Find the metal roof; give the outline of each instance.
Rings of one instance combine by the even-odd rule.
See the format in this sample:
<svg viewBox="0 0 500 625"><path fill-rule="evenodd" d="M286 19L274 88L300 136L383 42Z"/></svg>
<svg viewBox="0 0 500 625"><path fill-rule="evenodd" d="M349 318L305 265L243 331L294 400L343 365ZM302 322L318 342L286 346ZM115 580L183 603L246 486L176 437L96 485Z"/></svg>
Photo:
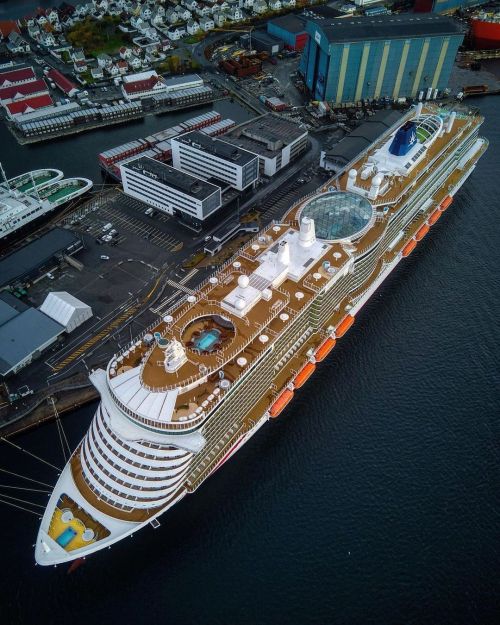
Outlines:
<svg viewBox="0 0 500 625"><path fill-rule="evenodd" d="M276 18L269 21L268 24L272 24L284 30L291 32L295 34L302 33L306 33L306 20L296 15L292 14L287 14L289 15L280 16Z"/></svg>
<svg viewBox="0 0 500 625"><path fill-rule="evenodd" d="M312 19L308 21L307 28L310 33L318 30L324 33L330 43L378 40L453 35L464 35L463 30L459 23L447 16L431 14L409 14L383 15L372 17L354 17L339 19Z"/></svg>
<svg viewBox="0 0 500 625"><path fill-rule="evenodd" d="M46 263L57 253L67 249L71 246L80 243L80 239L69 231L61 228L55 228L46 234L1 259L0 262L0 286L9 285L29 275Z"/></svg>
<svg viewBox="0 0 500 625"><path fill-rule="evenodd" d="M57 337L64 331L63 327L38 310L30 307L22 312L18 312L11 318L0 326L0 343L1 347L0 366L0 375L6 375L20 363L47 343Z"/></svg>

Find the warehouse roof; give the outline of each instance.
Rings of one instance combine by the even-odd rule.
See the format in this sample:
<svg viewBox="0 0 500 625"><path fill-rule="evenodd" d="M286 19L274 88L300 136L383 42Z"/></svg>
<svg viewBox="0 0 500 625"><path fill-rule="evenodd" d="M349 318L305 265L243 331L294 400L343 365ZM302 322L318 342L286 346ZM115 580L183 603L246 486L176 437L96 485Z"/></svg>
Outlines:
<svg viewBox="0 0 500 625"><path fill-rule="evenodd" d="M64 331L63 327L35 308L30 307L22 312L15 311L12 317L0 326L0 343L2 347L0 359L0 375L5 376L20 363L47 343L58 336Z"/></svg>
<svg viewBox="0 0 500 625"><path fill-rule="evenodd" d="M278 27L293 33L301 33L306 32L306 24L305 20L296 15L292 14L287 14L289 15L280 16L276 18L269 21L269 24L272 24Z"/></svg>
<svg viewBox="0 0 500 625"><path fill-rule="evenodd" d="M402 113L396 110L380 110L348 135L337 144L327 150L325 155L327 159L342 165L346 165L356 157L390 128L401 120Z"/></svg>
<svg viewBox="0 0 500 625"><path fill-rule="evenodd" d="M67 249L74 244L80 243L80 239L69 231L61 228L55 228L46 234L6 256L0 260L0 286L12 284L35 271L41 266L45 264L57 253Z"/></svg>
<svg viewBox="0 0 500 625"><path fill-rule="evenodd" d="M193 197L199 200L203 200L221 189L210 183L195 177L151 158L142 156L121 166L129 170L136 171L144 175L149 176L168 186Z"/></svg>
<svg viewBox="0 0 500 625"><path fill-rule="evenodd" d="M311 33L316 30L322 31L330 43L377 40L384 39L420 37L424 36L428 37L444 35L463 35L463 30L459 23L449 17L435 14L418 14L409 13L394 15L381 15L374 17L356 17L340 19L313 19L308 21L308 29Z"/></svg>
<svg viewBox="0 0 500 625"><path fill-rule="evenodd" d="M6 87L0 88L0 100L5 100L29 95L46 91L48 91L48 87L43 79L36 80Z"/></svg>
<svg viewBox="0 0 500 625"><path fill-rule="evenodd" d="M50 69L47 74L48 78L54 81L54 82L64 93L69 94L72 90L76 89L76 85L71 81L62 73L55 69Z"/></svg>
<svg viewBox="0 0 500 625"><path fill-rule="evenodd" d="M32 67L29 67L20 69L8 71L0 73L0 87L6 86L20 82L32 80L36 80L36 77Z"/></svg>
<svg viewBox="0 0 500 625"><path fill-rule="evenodd" d="M53 105L53 100L47 92L39 95L7 103L5 106L11 115L23 114Z"/></svg>

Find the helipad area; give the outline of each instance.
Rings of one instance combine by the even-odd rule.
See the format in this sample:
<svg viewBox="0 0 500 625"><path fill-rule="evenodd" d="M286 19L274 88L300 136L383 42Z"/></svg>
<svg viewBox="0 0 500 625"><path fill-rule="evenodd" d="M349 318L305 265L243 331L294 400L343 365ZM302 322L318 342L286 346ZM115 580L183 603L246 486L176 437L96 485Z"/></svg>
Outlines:
<svg viewBox="0 0 500 625"><path fill-rule="evenodd" d="M303 206L300 214L300 218L308 217L314 219L317 237L327 241L358 238L372 225L374 217L374 209L368 200L360 195L349 192L328 192L316 196Z"/></svg>

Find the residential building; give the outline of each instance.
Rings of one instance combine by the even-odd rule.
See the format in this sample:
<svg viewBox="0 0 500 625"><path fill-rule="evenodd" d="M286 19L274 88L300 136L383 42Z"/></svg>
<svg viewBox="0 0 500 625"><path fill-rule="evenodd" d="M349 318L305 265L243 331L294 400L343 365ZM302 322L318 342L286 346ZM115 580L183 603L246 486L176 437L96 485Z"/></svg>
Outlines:
<svg viewBox="0 0 500 625"><path fill-rule="evenodd" d="M195 220L201 222L214 213L221 205L221 187L181 171L148 157L140 157L120 166L121 176L124 193L141 201L169 215L176 215L189 221Z"/></svg>
<svg viewBox="0 0 500 625"><path fill-rule="evenodd" d="M190 35L194 35L199 32L200 28L200 27L199 23L195 20L190 20L187 22L186 29L188 34Z"/></svg>
<svg viewBox="0 0 500 625"><path fill-rule="evenodd" d="M202 17L201 17L199 21L200 27L204 32L207 32L215 28L214 20L209 16L205 17L206 16Z"/></svg>
<svg viewBox="0 0 500 625"><path fill-rule="evenodd" d="M400 97L416 97L421 90L442 90L446 88L458 48L463 41L464 33L459 23L448 17L430 14L426 15L409 13L374 17L354 17L347 19L308 19L307 26L309 40L301 59L300 69L305 78L305 83L313 99L337 104L360 101L366 98L388 97L396 99Z"/></svg>
<svg viewBox="0 0 500 625"><path fill-rule="evenodd" d="M171 139L173 167L201 178L220 180L240 191L254 185L259 176L258 165L258 157L254 154L219 139L213 139L198 131L193 131Z"/></svg>
<svg viewBox="0 0 500 625"><path fill-rule="evenodd" d="M11 53L16 54L30 53L31 49L29 43L20 35L15 31L12 31L8 36L7 47Z"/></svg>

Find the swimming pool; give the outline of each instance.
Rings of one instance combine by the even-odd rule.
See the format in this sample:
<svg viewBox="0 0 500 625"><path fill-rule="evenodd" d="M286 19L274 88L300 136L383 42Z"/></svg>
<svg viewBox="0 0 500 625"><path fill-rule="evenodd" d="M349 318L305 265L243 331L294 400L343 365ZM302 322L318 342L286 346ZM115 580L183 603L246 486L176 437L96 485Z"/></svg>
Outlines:
<svg viewBox="0 0 500 625"><path fill-rule="evenodd" d="M60 546L64 548L74 539L77 534L77 531L70 527L68 527L57 537L56 541Z"/></svg>
<svg viewBox="0 0 500 625"><path fill-rule="evenodd" d="M212 351L214 346L218 341L220 337L221 332L215 328L207 331L204 331L197 337L193 340L193 344L194 348L204 352L208 352Z"/></svg>

